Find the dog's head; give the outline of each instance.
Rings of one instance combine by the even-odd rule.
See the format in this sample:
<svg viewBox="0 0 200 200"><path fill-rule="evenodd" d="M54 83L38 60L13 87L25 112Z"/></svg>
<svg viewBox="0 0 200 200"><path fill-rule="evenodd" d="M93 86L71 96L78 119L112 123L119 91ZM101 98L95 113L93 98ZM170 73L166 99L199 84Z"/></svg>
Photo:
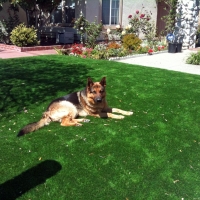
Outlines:
<svg viewBox="0 0 200 200"><path fill-rule="evenodd" d="M91 78L88 78L87 83L87 88L86 86L87 92L87 97L89 102L93 104L96 104L101 103L105 101L106 92L105 91L106 81L106 77L103 77L100 82L93 82Z"/></svg>

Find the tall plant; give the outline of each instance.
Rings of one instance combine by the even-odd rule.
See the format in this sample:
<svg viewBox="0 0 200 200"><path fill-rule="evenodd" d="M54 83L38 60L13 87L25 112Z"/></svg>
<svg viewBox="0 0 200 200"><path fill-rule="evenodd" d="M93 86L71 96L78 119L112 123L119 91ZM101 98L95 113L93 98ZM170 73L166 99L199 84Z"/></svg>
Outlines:
<svg viewBox="0 0 200 200"><path fill-rule="evenodd" d="M128 17L129 21L129 25L126 28L126 33L132 33L138 36L139 36L140 33L144 33L144 35L147 30L147 28L151 25L150 21L152 12L151 14L151 11L150 14L147 10L143 11L144 7L143 7L141 11L137 10L136 11L134 15L129 15Z"/></svg>
<svg viewBox="0 0 200 200"><path fill-rule="evenodd" d="M86 37L86 39L85 44L90 48L94 48L96 44L96 40L97 38L100 34L102 30L102 23L97 23L97 22L96 18L95 21L90 23L89 21L85 19L85 17L81 14L79 18L76 21L75 19L74 28L76 28L78 32L81 36L81 43L84 43L83 38L85 35Z"/></svg>
<svg viewBox="0 0 200 200"><path fill-rule="evenodd" d="M158 2L163 1L166 5L166 7L164 9L169 11L167 15L163 16L162 19L165 23L165 33L173 33L175 29L175 20L177 16L176 10L177 6L178 0L158 0Z"/></svg>

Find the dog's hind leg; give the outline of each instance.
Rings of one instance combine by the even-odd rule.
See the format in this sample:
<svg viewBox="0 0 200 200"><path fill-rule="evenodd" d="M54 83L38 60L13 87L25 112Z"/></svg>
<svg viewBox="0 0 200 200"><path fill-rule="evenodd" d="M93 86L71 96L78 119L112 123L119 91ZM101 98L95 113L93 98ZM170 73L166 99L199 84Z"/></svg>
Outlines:
<svg viewBox="0 0 200 200"><path fill-rule="evenodd" d="M72 116L68 116L70 115L67 116L62 118L61 122L61 126L82 126L82 124L78 122L88 122L91 120L85 119L73 119Z"/></svg>

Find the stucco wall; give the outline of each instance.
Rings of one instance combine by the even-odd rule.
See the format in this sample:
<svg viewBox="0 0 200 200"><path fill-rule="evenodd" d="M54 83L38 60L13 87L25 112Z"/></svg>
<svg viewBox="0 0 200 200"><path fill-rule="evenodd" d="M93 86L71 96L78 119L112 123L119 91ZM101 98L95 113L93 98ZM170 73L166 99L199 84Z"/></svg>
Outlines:
<svg viewBox="0 0 200 200"><path fill-rule="evenodd" d="M101 11L100 7L101 5L101 1L99 0L87 0L86 3L87 1L86 6L86 18L88 21L92 22L96 19L94 18L97 18L97 21L100 22L101 20Z"/></svg>

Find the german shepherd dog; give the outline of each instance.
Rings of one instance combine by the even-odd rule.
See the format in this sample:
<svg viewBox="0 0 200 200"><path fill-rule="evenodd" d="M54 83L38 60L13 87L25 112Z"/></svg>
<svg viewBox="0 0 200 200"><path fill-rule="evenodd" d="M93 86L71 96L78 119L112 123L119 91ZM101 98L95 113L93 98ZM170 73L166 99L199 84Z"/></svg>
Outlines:
<svg viewBox="0 0 200 200"><path fill-rule="evenodd" d="M133 112L126 111L115 108L109 108L106 99L106 93L105 89L106 85L106 79L104 76L100 82L93 82L91 78L88 78L86 88L81 91L72 93L54 100L50 103L46 110L43 114L42 118L37 122L32 123L27 125L19 131L17 136L21 136L34 131L44 126L49 124L51 122L57 121L61 123L61 126L79 126L83 125L79 122L89 122L89 120L84 118L80 119L77 119L78 116L84 117L88 115L96 117L105 118L123 119L124 117L123 115L132 115ZM117 115L112 113L118 113L123 114L121 115Z"/></svg>

